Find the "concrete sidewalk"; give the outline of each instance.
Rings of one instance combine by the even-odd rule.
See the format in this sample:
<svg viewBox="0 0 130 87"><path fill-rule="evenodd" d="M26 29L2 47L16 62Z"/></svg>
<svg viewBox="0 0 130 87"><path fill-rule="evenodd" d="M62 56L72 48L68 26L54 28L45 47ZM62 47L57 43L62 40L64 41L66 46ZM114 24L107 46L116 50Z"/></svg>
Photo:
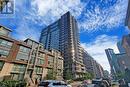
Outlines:
<svg viewBox="0 0 130 87"><path fill-rule="evenodd" d="M72 87L77 87L83 82L80 81L76 81L70 84Z"/></svg>

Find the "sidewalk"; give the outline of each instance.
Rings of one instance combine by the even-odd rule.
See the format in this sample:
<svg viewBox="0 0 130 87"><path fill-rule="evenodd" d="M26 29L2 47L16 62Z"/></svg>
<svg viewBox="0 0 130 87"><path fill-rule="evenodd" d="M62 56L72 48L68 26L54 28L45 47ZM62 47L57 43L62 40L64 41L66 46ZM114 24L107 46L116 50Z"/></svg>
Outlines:
<svg viewBox="0 0 130 87"><path fill-rule="evenodd" d="M83 82L80 81L76 81L70 84L72 87L77 87Z"/></svg>

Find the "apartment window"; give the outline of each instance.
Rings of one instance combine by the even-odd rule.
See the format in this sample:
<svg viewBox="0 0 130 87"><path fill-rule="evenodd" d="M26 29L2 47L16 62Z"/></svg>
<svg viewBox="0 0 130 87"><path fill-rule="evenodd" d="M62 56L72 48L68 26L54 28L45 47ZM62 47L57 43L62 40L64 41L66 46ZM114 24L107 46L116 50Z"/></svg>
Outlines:
<svg viewBox="0 0 130 87"><path fill-rule="evenodd" d="M8 57L9 51L4 50L0 49L0 57L5 57L6 59L7 55Z"/></svg>
<svg viewBox="0 0 130 87"><path fill-rule="evenodd" d="M39 50L44 50L43 47L43 45L40 45L39 48Z"/></svg>
<svg viewBox="0 0 130 87"><path fill-rule="evenodd" d="M28 60L29 56L30 49L26 47L22 46L20 46L19 53L18 51L17 58L15 59L22 60Z"/></svg>
<svg viewBox="0 0 130 87"><path fill-rule="evenodd" d="M8 31L6 30L2 27L0 27L1 32L0 30L0 35L8 35Z"/></svg>
<svg viewBox="0 0 130 87"><path fill-rule="evenodd" d="M52 73L53 71L53 69L48 69L48 73Z"/></svg>
<svg viewBox="0 0 130 87"><path fill-rule="evenodd" d="M2 39L0 39L0 46L7 47L7 48L11 48L12 44L13 43Z"/></svg>
<svg viewBox="0 0 130 87"><path fill-rule="evenodd" d="M58 51L59 45L59 30L58 29L55 31L51 32L51 38L50 43L51 41L50 48L52 48L57 49Z"/></svg>
<svg viewBox="0 0 130 87"><path fill-rule="evenodd" d="M26 66L27 65L15 64L14 65L12 69L12 72L23 73L25 72Z"/></svg>
<svg viewBox="0 0 130 87"><path fill-rule="evenodd" d="M26 65L18 64L14 64L14 65L11 72L11 78L14 80L22 80L24 78L24 74L26 69Z"/></svg>
<svg viewBox="0 0 130 87"><path fill-rule="evenodd" d="M19 78L18 74L12 73L11 74L11 79L16 80L18 80L18 76Z"/></svg>
<svg viewBox="0 0 130 87"><path fill-rule="evenodd" d="M19 52L16 59L21 60L28 60L29 56L28 54L20 53Z"/></svg>
<svg viewBox="0 0 130 87"><path fill-rule="evenodd" d="M40 65L44 64L45 53L44 55L44 53L40 53L39 51L38 56L37 64L41 64Z"/></svg>
<svg viewBox="0 0 130 87"><path fill-rule="evenodd" d="M39 51L38 56L38 57L43 58L45 57L45 54L44 53L40 53Z"/></svg>
<svg viewBox="0 0 130 87"><path fill-rule="evenodd" d="M24 74L22 73L11 73L11 79L16 80L23 80L24 76Z"/></svg>
<svg viewBox="0 0 130 87"><path fill-rule="evenodd" d="M43 72L43 68L39 67L35 67L35 71L38 75L38 73L42 73Z"/></svg>
<svg viewBox="0 0 130 87"><path fill-rule="evenodd" d="M40 42L44 43L42 44L45 45L47 37L48 36L42 36Z"/></svg>
<svg viewBox="0 0 130 87"><path fill-rule="evenodd" d="M4 62L0 61L0 71L1 71L4 65Z"/></svg>
<svg viewBox="0 0 130 87"><path fill-rule="evenodd" d="M48 57L48 64L54 63L53 62L53 57L49 56Z"/></svg>
<svg viewBox="0 0 130 87"><path fill-rule="evenodd" d="M44 64L44 59L38 59L37 62L38 60L37 64L41 65Z"/></svg>
<svg viewBox="0 0 130 87"><path fill-rule="evenodd" d="M20 46L20 51L19 49L20 52L29 53L30 51L30 49L26 47L22 46Z"/></svg>
<svg viewBox="0 0 130 87"><path fill-rule="evenodd" d="M49 27L52 28L53 28L58 26L58 22L57 22L53 24Z"/></svg>

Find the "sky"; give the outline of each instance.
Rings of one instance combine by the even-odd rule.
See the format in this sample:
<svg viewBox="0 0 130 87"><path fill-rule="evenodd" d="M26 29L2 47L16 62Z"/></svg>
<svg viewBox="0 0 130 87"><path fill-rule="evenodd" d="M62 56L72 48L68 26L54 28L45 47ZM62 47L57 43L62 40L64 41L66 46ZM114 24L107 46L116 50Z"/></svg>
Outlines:
<svg viewBox="0 0 130 87"><path fill-rule="evenodd" d="M122 36L127 34L129 33L128 29L124 25L125 18L127 9L128 0L15 0L15 14L11 17L0 17L0 24L5 26L9 28L13 31L11 35L14 38L19 40L23 40L27 38L29 38L33 39L37 41L39 40L40 33L42 29L43 29L48 25L54 22L58 19L59 19L61 15L65 14L68 11L70 11L72 15L76 18L80 32L80 40L81 44L94 59L102 65L104 69L110 71L110 67L104 50L108 48L113 48L117 54L118 50L116 46L116 43L121 40Z"/></svg>

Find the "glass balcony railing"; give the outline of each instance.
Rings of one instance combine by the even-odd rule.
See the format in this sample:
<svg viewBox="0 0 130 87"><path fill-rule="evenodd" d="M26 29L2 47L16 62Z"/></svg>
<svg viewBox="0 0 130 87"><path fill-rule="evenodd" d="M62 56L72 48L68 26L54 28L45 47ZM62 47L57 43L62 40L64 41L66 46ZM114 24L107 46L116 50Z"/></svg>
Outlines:
<svg viewBox="0 0 130 87"><path fill-rule="evenodd" d="M24 73L25 72L25 68L12 68L14 69L10 72L19 73Z"/></svg>

